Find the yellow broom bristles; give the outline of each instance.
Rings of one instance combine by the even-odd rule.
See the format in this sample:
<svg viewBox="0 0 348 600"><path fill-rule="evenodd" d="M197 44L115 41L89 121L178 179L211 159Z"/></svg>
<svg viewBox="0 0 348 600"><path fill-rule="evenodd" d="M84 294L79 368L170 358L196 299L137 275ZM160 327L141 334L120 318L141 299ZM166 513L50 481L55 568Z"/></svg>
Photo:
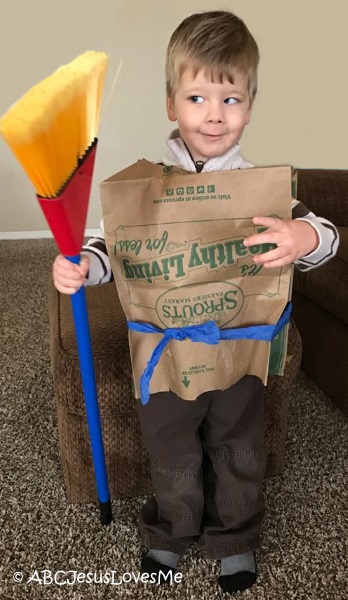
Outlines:
<svg viewBox="0 0 348 600"><path fill-rule="evenodd" d="M97 135L103 87L108 57L104 52L87 51L68 64L63 66L32 88L10 108L0 120L0 131L23 167L33 184L38 194L44 197L52 197L56 196L75 169L79 160L84 154Z"/></svg>

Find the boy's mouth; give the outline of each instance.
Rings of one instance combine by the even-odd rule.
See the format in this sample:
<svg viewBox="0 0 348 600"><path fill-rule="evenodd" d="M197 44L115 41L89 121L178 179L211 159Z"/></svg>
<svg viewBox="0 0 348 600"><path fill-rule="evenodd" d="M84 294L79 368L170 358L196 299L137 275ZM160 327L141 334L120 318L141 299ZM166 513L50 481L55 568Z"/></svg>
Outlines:
<svg viewBox="0 0 348 600"><path fill-rule="evenodd" d="M219 134L203 133L202 136L209 140L216 141L222 138L223 134Z"/></svg>

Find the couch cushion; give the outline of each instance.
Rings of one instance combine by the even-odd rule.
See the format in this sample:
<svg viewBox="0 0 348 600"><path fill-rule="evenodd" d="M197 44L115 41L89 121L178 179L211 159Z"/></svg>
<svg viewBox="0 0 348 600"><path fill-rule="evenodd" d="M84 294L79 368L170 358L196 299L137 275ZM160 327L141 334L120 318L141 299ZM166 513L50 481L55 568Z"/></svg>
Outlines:
<svg viewBox="0 0 348 600"><path fill-rule="evenodd" d="M128 355L128 330L125 315L120 303L114 282L110 282L99 286L85 287L87 307L89 314L89 321L94 357L111 355L111 357ZM77 357L77 352L76 339L71 306L71 300L69 296L57 293L58 325L58 333L60 340L60 344L62 351L68 354L72 357Z"/></svg>
<svg viewBox="0 0 348 600"><path fill-rule="evenodd" d="M298 169L298 189L297 198L316 214L331 221L336 225L348 227L348 170L318 169Z"/></svg>
<svg viewBox="0 0 348 600"><path fill-rule="evenodd" d="M294 276L294 287L295 289L344 322L348 325L348 295L347 291L348 273L348 241L347 228L344 236L341 237L339 250L336 256L331 260L319 268L306 272L302 272L295 268Z"/></svg>

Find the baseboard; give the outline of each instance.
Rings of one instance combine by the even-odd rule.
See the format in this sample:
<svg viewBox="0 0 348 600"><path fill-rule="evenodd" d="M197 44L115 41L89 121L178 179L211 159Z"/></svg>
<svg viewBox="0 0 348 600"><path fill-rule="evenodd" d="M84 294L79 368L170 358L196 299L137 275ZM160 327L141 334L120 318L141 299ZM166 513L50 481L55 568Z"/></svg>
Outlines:
<svg viewBox="0 0 348 600"><path fill-rule="evenodd" d="M32 239L36 239L53 238L52 234L50 230L44 230L42 231L26 231L0 232L0 240ZM84 232L86 237L92 237L100 232L98 229L88 229Z"/></svg>

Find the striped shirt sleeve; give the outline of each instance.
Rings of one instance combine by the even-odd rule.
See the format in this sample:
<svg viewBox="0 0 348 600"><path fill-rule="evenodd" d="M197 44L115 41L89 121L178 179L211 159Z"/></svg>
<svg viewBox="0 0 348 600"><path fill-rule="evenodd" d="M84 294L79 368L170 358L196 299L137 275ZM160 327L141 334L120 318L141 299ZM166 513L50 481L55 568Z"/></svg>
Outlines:
<svg viewBox="0 0 348 600"><path fill-rule="evenodd" d="M113 275L109 258L107 252L104 232L103 227L103 221L100 222L100 230L97 235L89 239L87 243L82 248L81 253L87 255L90 261L90 268L85 283L86 286L93 286L109 282L113 280Z"/></svg>
<svg viewBox="0 0 348 600"><path fill-rule="evenodd" d="M295 261L294 264L302 271L307 271L322 265L335 256L339 243L339 235L337 229L331 222L324 218L317 216L312 212L301 202L294 199L292 203L292 217L295 219L306 221L316 230L319 240L319 245L313 252Z"/></svg>

